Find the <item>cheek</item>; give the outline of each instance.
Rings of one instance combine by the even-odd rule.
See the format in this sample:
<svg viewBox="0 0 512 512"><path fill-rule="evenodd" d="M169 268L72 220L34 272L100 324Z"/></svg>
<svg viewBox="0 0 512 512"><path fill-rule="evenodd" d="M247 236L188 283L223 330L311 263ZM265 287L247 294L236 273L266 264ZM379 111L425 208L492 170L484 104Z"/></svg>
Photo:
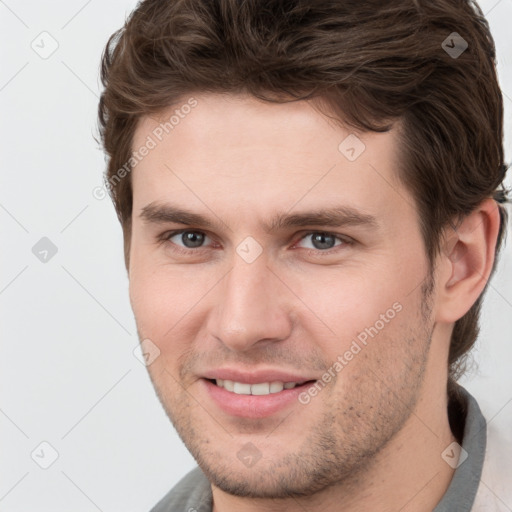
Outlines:
<svg viewBox="0 0 512 512"><path fill-rule="evenodd" d="M188 288L183 286L183 281L170 272L165 272L151 265L139 264L134 262L130 274L129 292L131 305L135 316L140 335L146 337L157 340L161 340L165 334L177 321L178 317L184 315L188 304L187 293Z"/></svg>
<svg viewBox="0 0 512 512"><path fill-rule="evenodd" d="M197 271L178 269L148 261L147 265L142 263L133 267L137 270L130 273L130 299L137 326L138 334L141 339L148 338L158 346L161 355L151 367L154 371L164 364L168 369L175 368L179 363L179 359L195 347L199 327L204 324L204 309L207 299L206 295L208 288L213 286L218 279L206 276L202 277Z"/></svg>
<svg viewBox="0 0 512 512"><path fill-rule="evenodd" d="M301 309L309 320L307 324L311 325L311 321L320 320L324 325L327 335L334 336L344 345L360 332L372 326L377 322L381 322L395 317L396 311L404 299L404 294L403 290L407 287L397 279L388 280L386 276L390 275L389 271L365 268L340 269L337 273L334 269L323 269L299 278L295 277L295 285L291 286L301 301ZM290 283L294 281L291 275L287 278ZM380 320L382 315L386 316L384 320Z"/></svg>

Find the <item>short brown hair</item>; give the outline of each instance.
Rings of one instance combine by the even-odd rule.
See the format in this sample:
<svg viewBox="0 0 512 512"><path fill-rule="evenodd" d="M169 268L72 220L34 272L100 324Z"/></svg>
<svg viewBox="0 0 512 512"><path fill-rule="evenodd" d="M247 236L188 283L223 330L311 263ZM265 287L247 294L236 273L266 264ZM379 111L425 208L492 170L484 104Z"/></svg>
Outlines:
<svg viewBox="0 0 512 512"><path fill-rule="evenodd" d="M503 206L507 193L502 184L506 170L503 149L503 98L497 81L495 47L488 24L477 4L469 0L348 0L344 1L256 0L144 0L137 5L122 27L110 37L102 56L101 78L104 88L99 105L99 128L108 163L105 179L124 232L125 262L128 269L131 229L132 193L130 173L120 181L118 171L130 161L133 135L139 118L160 112L195 92L246 93L267 101L281 102L308 99L327 105L339 120L362 131L388 131L394 121L400 121L401 168L398 175L416 201L425 248L431 267L439 251L442 229L469 214L486 198L496 198L501 220L496 255L499 251L508 217ZM449 354L450 386L465 370L466 355L477 338L482 294L466 315L455 323Z"/></svg>

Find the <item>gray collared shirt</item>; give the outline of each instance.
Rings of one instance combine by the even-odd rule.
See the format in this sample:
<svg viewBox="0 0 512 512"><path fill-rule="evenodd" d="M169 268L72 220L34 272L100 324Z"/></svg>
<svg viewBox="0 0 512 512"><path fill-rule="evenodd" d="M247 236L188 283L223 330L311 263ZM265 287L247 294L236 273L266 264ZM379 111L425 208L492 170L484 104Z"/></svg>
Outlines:
<svg viewBox="0 0 512 512"><path fill-rule="evenodd" d="M468 455L466 460L457 467L447 490L433 512L470 512L474 503L478 488L485 456L486 442L486 421L475 398L466 390L458 385L461 397L465 401L466 417L460 419L464 424L462 447ZM200 468L196 467L181 479L158 503L150 512L212 512L212 494L210 484Z"/></svg>

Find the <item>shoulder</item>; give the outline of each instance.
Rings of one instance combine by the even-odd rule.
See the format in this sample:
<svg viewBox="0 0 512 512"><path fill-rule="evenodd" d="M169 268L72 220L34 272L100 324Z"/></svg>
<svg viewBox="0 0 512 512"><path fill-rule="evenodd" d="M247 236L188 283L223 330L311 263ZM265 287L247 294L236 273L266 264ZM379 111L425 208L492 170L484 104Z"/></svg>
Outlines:
<svg viewBox="0 0 512 512"><path fill-rule="evenodd" d="M210 484L206 477L199 467L197 467L189 472L152 508L150 512L172 512L176 511L183 512L211 512L212 497Z"/></svg>
<svg viewBox="0 0 512 512"><path fill-rule="evenodd" d="M482 463L481 472L473 472L473 476L478 475L478 485L471 512L510 512L512 508L512 438L512 409L506 407L507 403L496 411L496 404L484 396L480 396L478 400L463 388L459 387L459 391L465 395L468 412L464 435L463 447L467 452L467 459L457 470L455 474L460 470L464 470L482 456Z"/></svg>
<svg viewBox="0 0 512 512"><path fill-rule="evenodd" d="M474 512L509 512L512 508L512 433L509 422L504 422L503 418L497 417L490 420L487 426L487 443L484 463L479 486L473 509Z"/></svg>

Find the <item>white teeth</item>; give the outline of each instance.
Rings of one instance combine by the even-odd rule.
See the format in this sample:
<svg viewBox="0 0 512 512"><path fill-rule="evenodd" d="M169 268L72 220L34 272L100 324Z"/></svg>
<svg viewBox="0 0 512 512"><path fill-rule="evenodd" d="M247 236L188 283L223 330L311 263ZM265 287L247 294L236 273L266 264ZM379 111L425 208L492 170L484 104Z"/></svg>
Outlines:
<svg viewBox="0 0 512 512"><path fill-rule="evenodd" d="M281 382L271 382L270 385L270 392L273 393L279 392L283 390L284 386L285 385Z"/></svg>
<svg viewBox="0 0 512 512"><path fill-rule="evenodd" d="M295 382L283 382L277 381L252 384L241 383L223 379L216 379L217 386L222 387L227 390L236 394L253 395L266 395L283 391L283 389L291 389L300 384Z"/></svg>
<svg viewBox="0 0 512 512"><path fill-rule="evenodd" d="M247 395L251 394L251 385L249 384L234 382L234 387L233 392L237 394L243 394Z"/></svg>
<svg viewBox="0 0 512 512"><path fill-rule="evenodd" d="M270 384L268 383L261 383L257 384L254 384L250 386L251 390L251 394L256 395L266 395L270 393Z"/></svg>

